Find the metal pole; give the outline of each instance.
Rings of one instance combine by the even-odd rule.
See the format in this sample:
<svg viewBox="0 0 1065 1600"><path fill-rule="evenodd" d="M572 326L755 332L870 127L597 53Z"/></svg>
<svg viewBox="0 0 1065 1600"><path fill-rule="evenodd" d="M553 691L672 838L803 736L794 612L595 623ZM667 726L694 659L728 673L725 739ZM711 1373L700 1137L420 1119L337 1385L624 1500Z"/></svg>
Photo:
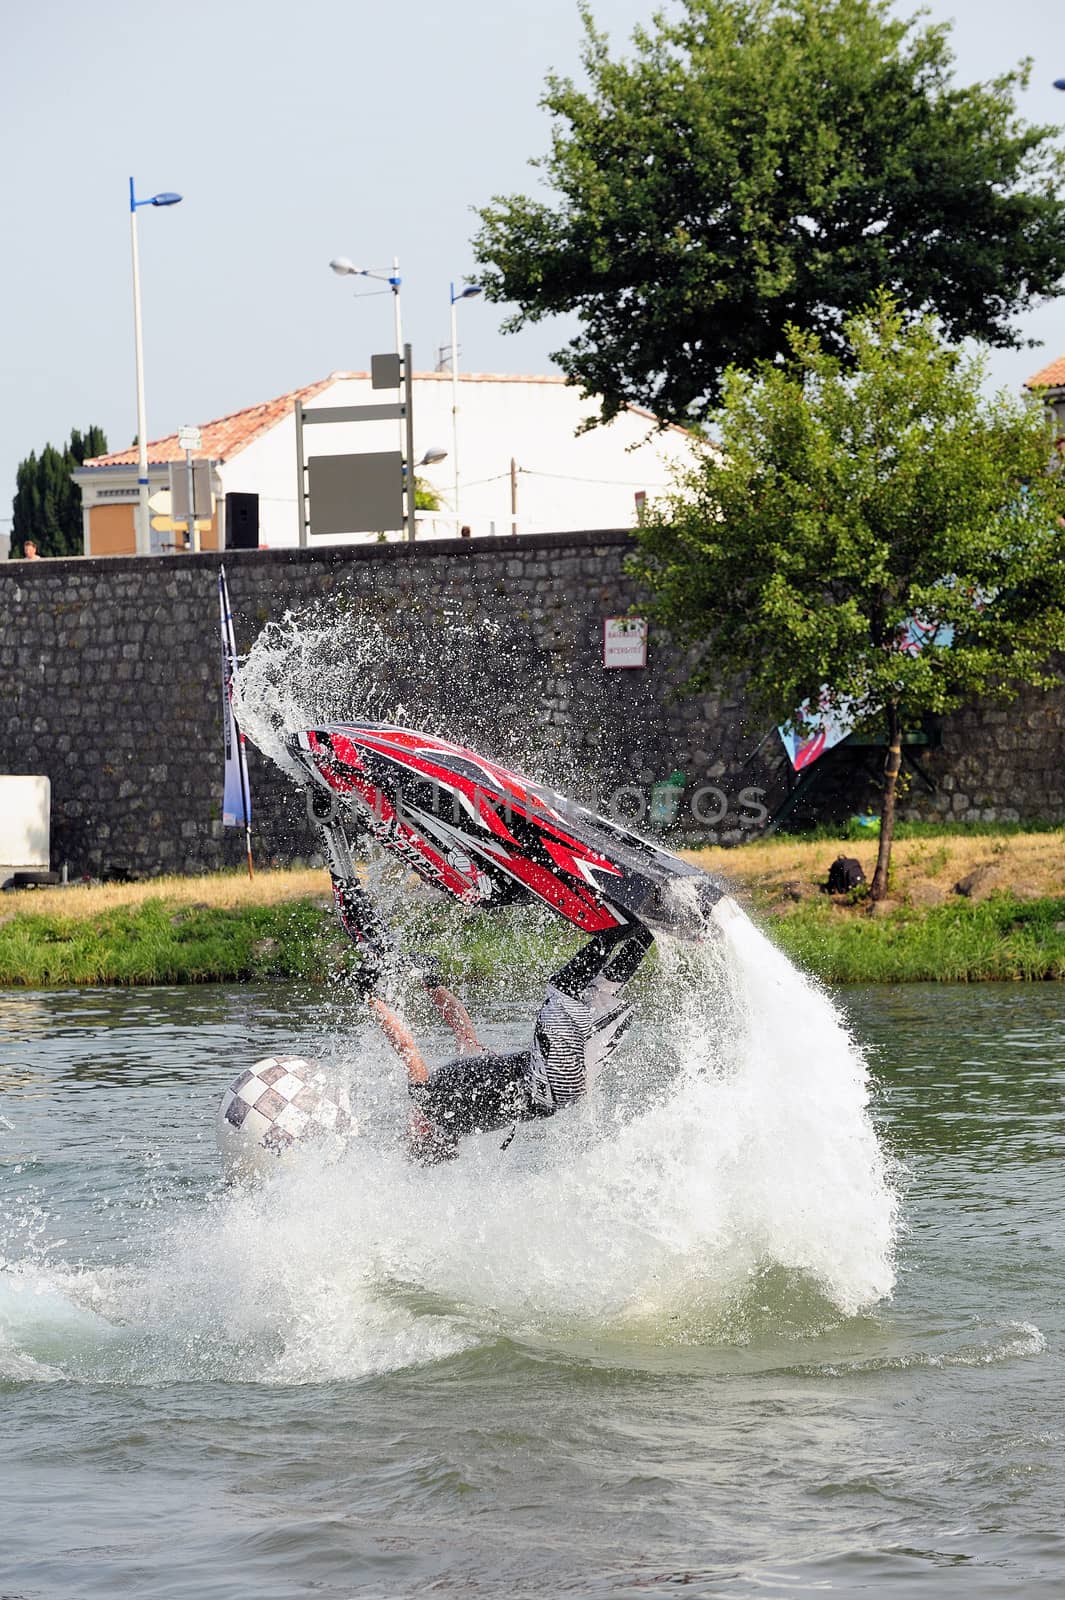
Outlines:
<svg viewBox="0 0 1065 1600"><path fill-rule="evenodd" d="M248 795L245 768L246 757L244 737L234 716L233 723L235 736L241 745L239 764L245 824L246 857L249 879L253 879L254 875L250 820L250 800Z"/></svg>
<svg viewBox="0 0 1065 1600"><path fill-rule="evenodd" d="M306 548L308 543L303 426L303 401L297 398L294 409L297 458L297 496L296 500L298 520L299 544L300 548Z"/></svg>
<svg viewBox="0 0 1065 1600"><path fill-rule="evenodd" d="M200 550L199 535L196 523L194 458L191 448L186 448L185 456L186 460L187 525L187 549L191 552Z"/></svg>
<svg viewBox="0 0 1065 1600"><path fill-rule="evenodd" d="M453 480L454 484L453 499L456 536L461 530L460 495L460 478L458 444L458 360L456 300L453 281L450 286L451 305L450 311L452 417L452 434Z"/></svg>
<svg viewBox="0 0 1065 1600"><path fill-rule="evenodd" d="M518 470L516 459L512 457L510 463L511 505L511 516L512 520L511 535L517 537L518 529L517 515L518 509Z"/></svg>
<svg viewBox="0 0 1065 1600"><path fill-rule="evenodd" d="M392 287L394 300L395 344L397 355L402 357L404 349L403 343L400 298L400 278L398 257L393 258L393 280Z"/></svg>
<svg viewBox="0 0 1065 1600"><path fill-rule="evenodd" d="M405 398L406 472L407 514L407 538L411 543L416 539L415 510L416 489L414 459L413 381L411 348L409 344L403 346L403 367Z"/></svg>
<svg viewBox="0 0 1065 1600"><path fill-rule="evenodd" d="M138 498L135 533L135 550L138 555L150 554L149 494L143 360L142 323L136 208L134 178L130 176L130 215L136 374L138 462Z"/></svg>
<svg viewBox="0 0 1065 1600"><path fill-rule="evenodd" d="M394 308L395 349L398 356L403 360L404 352L401 311L400 288L401 281L398 256L394 256L391 286L393 294ZM399 421L399 448L402 455L404 449L405 437L403 419Z"/></svg>

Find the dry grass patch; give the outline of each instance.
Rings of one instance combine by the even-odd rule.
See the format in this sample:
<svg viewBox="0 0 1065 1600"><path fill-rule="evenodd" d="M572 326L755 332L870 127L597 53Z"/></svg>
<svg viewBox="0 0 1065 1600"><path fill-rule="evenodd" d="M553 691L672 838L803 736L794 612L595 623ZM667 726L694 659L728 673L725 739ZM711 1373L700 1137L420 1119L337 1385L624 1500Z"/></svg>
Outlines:
<svg viewBox="0 0 1065 1600"><path fill-rule="evenodd" d="M258 872L251 880L244 869L195 877L165 876L133 883L73 884L62 888L10 891L0 896L0 921L21 913L60 915L67 918L86 918L122 908L136 908L151 900L161 900L172 906L193 905L225 910L256 906L272 906L307 897L330 894L330 879L324 868Z"/></svg>
<svg viewBox="0 0 1065 1600"><path fill-rule="evenodd" d="M891 898L906 904L928 904L941 897L954 898L955 885L973 871L989 867L988 885L1011 891L1019 900L1065 896L1065 831L1007 835L942 835L897 840L893 849ZM81 919L120 909L135 909L154 899L173 907L188 906L228 910L274 906L311 897L330 897L329 875L323 868L261 871L251 881L243 870L194 877L166 876L133 883L77 884L63 888L13 891L0 896L0 925L21 912ZM876 838L858 841L808 840L775 837L733 849L715 847L680 852L685 858L729 881L742 902L761 908L791 909L797 902L784 886L796 886L801 900L815 897L833 859L841 853L858 858L869 880L875 867Z"/></svg>
<svg viewBox="0 0 1065 1600"><path fill-rule="evenodd" d="M906 902L919 897L931 887L950 897L959 881L979 868L990 867L989 881L1024 900L1065 895L1065 831L1011 835L947 835L897 840L892 851L892 896ZM742 900L762 906L785 898L785 885L796 884L804 896L813 895L826 878L830 864L839 853L859 859L868 880L872 878L878 849L875 837L865 841L802 840L793 838L773 838L732 849L714 848L683 852L686 858L732 882Z"/></svg>

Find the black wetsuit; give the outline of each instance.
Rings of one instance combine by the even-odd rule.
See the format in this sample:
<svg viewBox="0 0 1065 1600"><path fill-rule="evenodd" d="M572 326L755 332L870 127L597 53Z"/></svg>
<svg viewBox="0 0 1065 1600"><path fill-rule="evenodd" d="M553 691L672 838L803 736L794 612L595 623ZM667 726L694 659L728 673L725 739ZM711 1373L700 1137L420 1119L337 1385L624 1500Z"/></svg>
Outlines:
<svg viewBox="0 0 1065 1600"><path fill-rule="evenodd" d="M451 1059L432 1069L426 1082L410 1085L409 1093L415 1118L412 1124L412 1147L416 1158L425 1161L449 1159L457 1153L458 1140L467 1135L506 1127L550 1112L542 1111L532 1102L528 1079L529 1051L499 1053L486 1051Z"/></svg>
<svg viewBox="0 0 1065 1600"><path fill-rule="evenodd" d="M452 1059L431 1070L427 1082L411 1086L411 1099L418 1117L415 1127L415 1152L421 1160L438 1160L454 1156L460 1138L474 1132L486 1132L549 1115L585 1094L596 1071L608 1058L630 1024L633 1004L615 1001L617 994L635 973L653 939L644 925L636 922L595 937L548 984L546 996L537 1017L530 1049L507 1053L485 1051Z"/></svg>

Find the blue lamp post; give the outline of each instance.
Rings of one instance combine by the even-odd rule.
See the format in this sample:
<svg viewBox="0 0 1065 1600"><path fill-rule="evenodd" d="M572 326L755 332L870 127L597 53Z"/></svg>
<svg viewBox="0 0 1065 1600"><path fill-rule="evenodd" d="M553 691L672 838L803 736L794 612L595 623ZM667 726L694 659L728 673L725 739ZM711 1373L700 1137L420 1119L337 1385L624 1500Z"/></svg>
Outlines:
<svg viewBox="0 0 1065 1600"><path fill-rule="evenodd" d="M453 503L456 522L456 534L461 532L459 453L458 446L458 370L457 305L460 301L476 297L482 293L481 284L469 283L458 289L452 281L450 285L450 328L451 346L450 355L452 402Z"/></svg>
<svg viewBox="0 0 1065 1600"><path fill-rule="evenodd" d="M136 554L143 555L150 554L149 497L146 414L144 391L142 326L139 263L136 218L138 208L145 205L164 207L180 203L182 196L172 192L162 192L146 199L138 200L135 195L134 178L130 176L130 214L137 396L138 480L138 500L136 530Z"/></svg>

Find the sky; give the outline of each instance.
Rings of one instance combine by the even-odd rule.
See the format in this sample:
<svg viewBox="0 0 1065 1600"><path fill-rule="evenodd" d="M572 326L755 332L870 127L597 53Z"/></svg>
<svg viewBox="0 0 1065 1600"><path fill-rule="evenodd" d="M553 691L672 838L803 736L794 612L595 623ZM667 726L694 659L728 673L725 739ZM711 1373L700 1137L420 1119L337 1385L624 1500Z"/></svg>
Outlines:
<svg viewBox="0 0 1065 1600"><path fill-rule="evenodd" d="M17 462L49 441L60 446L73 428L101 425L113 449L128 447L137 431L128 199L131 174L139 196L178 190L181 205L138 210L149 438L257 403L340 369L364 369L372 352L392 348L392 304L387 286L334 276L327 263L337 255L376 269L400 260L404 330L418 370L433 368L449 338L449 283L471 272L475 209L499 193L530 192L537 180L527 161L547 149L550 120L539 104L546 73L580 74L577 0L540 0L526 6L483 0L445 7L436 0L287 0L48 0L3 8L5 145L0 184L6 238L0 261L0 533L8 531ZM1065 4L1053 0L928 0L933 20L953 19L958 81L984 80L1029 55L1035 63L1021 109L1029 121L1065 124L1065 95L1051 87L1065 72ZM566 341L564 321L503 335L504 308L473 299L459 307L462 371L550 372L550 352ZM1044 348L994 354L992 381L1012 388L1065 350L1065 299L1026 318L1020 329ZM593 11L618 51L659 7L656 0L593 0ZM902 16L918 6L898 0Z"/></svg>

